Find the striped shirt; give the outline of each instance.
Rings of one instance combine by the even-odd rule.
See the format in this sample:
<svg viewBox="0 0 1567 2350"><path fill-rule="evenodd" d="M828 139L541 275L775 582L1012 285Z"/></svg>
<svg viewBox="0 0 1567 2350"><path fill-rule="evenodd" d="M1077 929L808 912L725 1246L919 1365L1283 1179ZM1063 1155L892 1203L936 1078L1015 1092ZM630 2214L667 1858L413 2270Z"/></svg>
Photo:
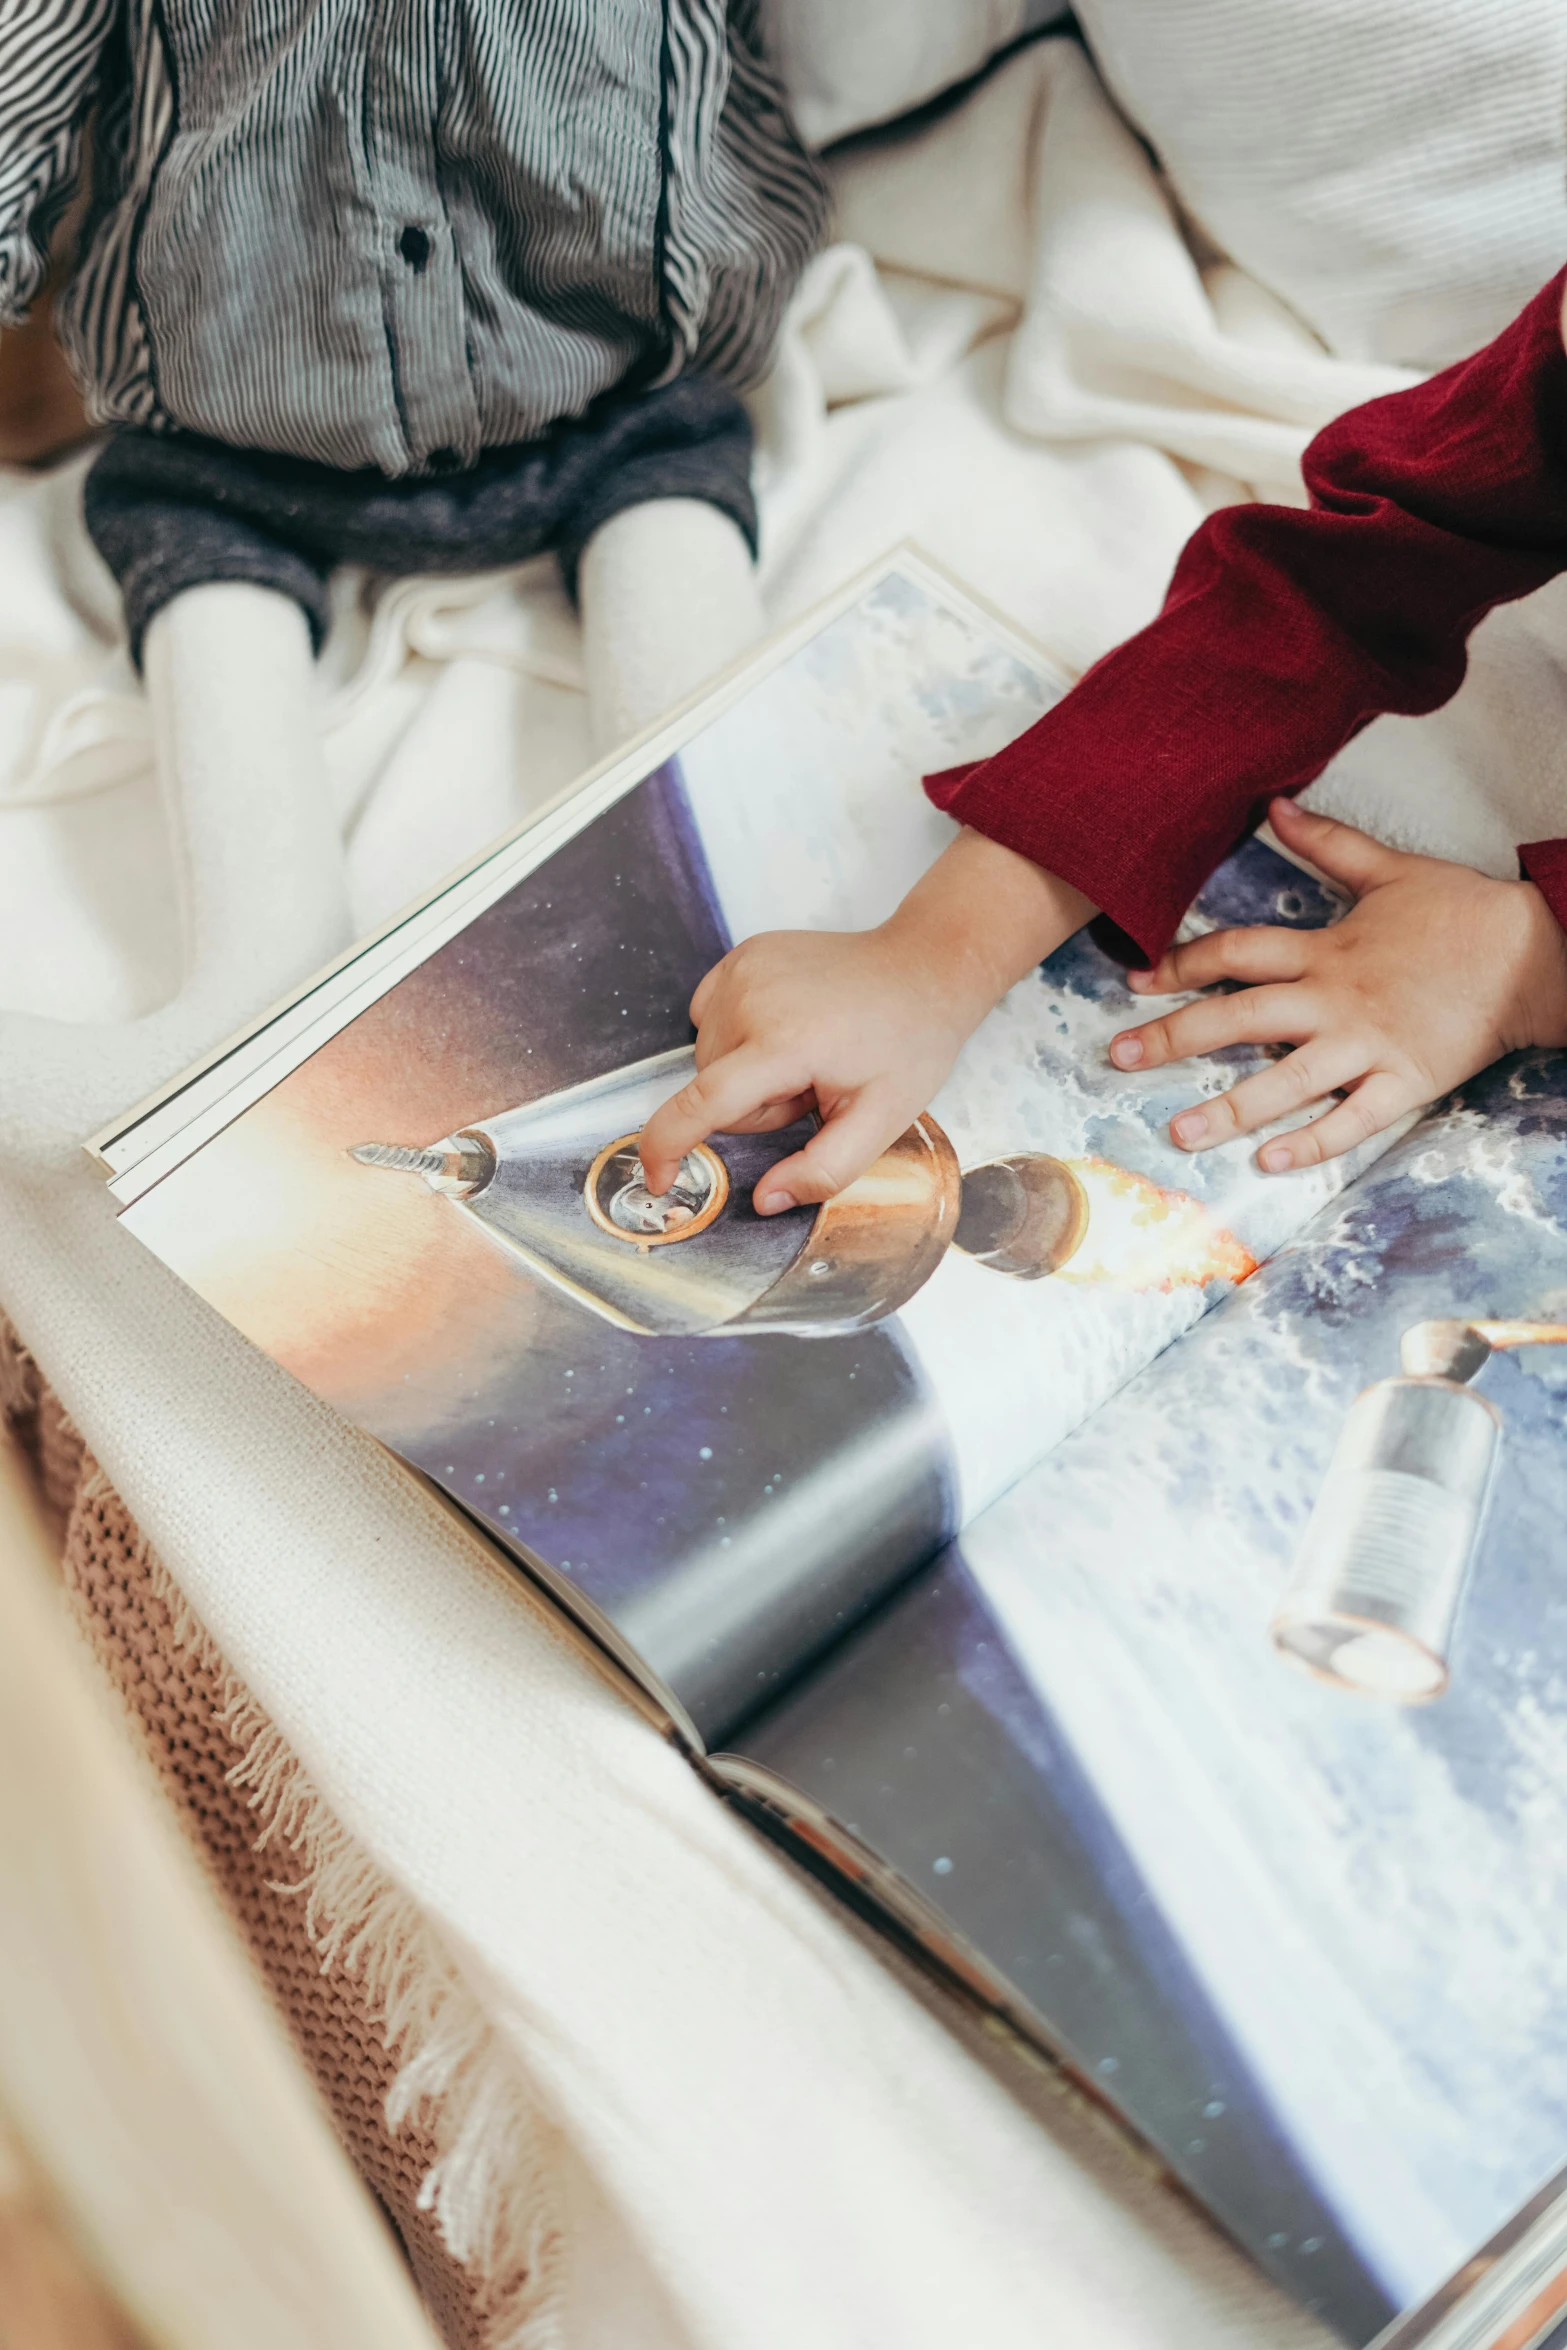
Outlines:
<svg viewBox="0 0 1567 2350"><path fill-rule="evenodd" d="M48 240L72 194L91 115L91 197L58 327L95 421L184 428L231 444L400 476L472 464L481 449L527 441L617 383L658 382L697 366L742 386L764 371L786 298L824 223L824 184L796 137L759 42L757 0L276 0L0 0L0 325L19 321L44 276Z"/></svg>

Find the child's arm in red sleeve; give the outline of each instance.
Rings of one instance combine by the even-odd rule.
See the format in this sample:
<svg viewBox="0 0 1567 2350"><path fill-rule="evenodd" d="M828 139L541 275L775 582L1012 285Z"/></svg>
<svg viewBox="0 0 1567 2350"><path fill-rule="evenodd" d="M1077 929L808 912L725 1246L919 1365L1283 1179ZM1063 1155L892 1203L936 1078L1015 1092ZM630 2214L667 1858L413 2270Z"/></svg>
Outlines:
<svg viewBox="0 0 1567 2350"><path fill-rule="evenodd" d="M930 780L931 796L966 826L888 921L865 933L765 933L736 947L696 990L697 1075L653 1116L640 1142L649 1183L661 1189L685 1152L713 1130L772 1129L815 1107L822 1124L805 1149L775 1165L753 1195L759 1212L832 1196L933 1099L967 1037L1004 992L1099 908L1159 967L1132 984L1142 994L1205 988L1221 976L1249 981L1243 991L1202 998L1110 1041L1118 1067L1148 1069L1239 1041L1288 1043L1290 1052L1171 1120L1180 1146L1204 1150L1316 1103L1321 1113L1266 1142L1259 1163L1282 1171L1341 1153L1521 1044L1567 1047L1567 841L1531 844L1521 852L1532 887L1385 850L1364 835L1293 808L1288 801L1376 713L1436 709L1463 681L1467 636L1485 612L1567 569L1567 378L1559 279L1491 347L1419 388L1361 408L1317 437L1304 464L1312 510L1241 506L1212 517L1182 555L1162 617L1095 667L1038 725L988 763ZM1270 927L1221 933L1165 955L1181 916L1211 871L1272 801L1279 834L1357 894L1343 922L1320 934Z"/></svg>
<svg viewBox="0 0 1567 2350"><path fill-rule="evenodd" d="M1491 346L1422 385L1353 410L1316 438L1303 461L1310 510L1242 504L1212 515L1182 552L1162 615L1091 669L1061 703L1007 749L983 764L928 779L930 797L960 821L1019 852L1086 895L1156 961L1203 882L1276 794L1298 792L1376 714L1435 710L1462 684L1468 634L1493 606L1528 594L1567 567L1567 365L1562 332L1563 277L1556 279ZM1567 927L1567 842L1543 842L1522 850L1525 870Z"/></svg>

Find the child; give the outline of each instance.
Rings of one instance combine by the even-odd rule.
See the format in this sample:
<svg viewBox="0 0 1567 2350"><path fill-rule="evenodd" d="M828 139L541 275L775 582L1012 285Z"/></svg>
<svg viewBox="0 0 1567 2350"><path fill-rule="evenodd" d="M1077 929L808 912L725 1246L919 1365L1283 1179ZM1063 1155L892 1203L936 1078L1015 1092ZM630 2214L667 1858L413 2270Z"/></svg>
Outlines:
<svg viewBox="0 0 1567 2350"><path fill-rule="evenodd" d="M1149 1068L1246 1039L1296 1048L1223 1095L1175 1116L1170 1133L1184 1149L1205 1149L1336 1092L1346 1097L1259 1152L1273 1173L1334 1157L1518 1046L1567 1044L1567 839L1524 845L1518 882L1383 848L1359 831L1298 809L1291 798L1378 712L1435 710L1463 681L1466 638L1486 612L1567 570L1567 357L1563 345L1564 272L1492 345L1423 385L1360 407L1318 435L1303 460L1311 510L1243 505L1214 514L1184 549L1160 618L1097 664L1043 720L990 761L929 779L928 792L967 827L882 927L859 935L769 933L744 942L707 975L693 999L699 1075L648 1122L641 1148L649 1188L665 1189L683 1153L713 1130L769 1130L816 1108L823 1122L810 1144L769 1171L754 1193L763 1214L827 1197L846 1185L930 1102L969 1034L1007 989L1098 910L1109 916L1149 961L1130 984L1150 996L1232 980L1250 983L1119 1034L1109 1051L1120 1068ZM1171 950L1180 916L1217 863L1266 813L1284 845L1351 889L1357 903L1332 930L1235 929Z"/></svg>

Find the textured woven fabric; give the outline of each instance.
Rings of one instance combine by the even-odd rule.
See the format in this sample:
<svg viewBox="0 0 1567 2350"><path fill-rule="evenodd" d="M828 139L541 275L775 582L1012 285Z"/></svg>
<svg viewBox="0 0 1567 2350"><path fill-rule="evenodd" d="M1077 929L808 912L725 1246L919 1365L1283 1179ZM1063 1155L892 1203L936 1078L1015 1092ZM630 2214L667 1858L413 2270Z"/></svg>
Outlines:
<svg viewBox="0 0 1567 2350"><path fill-rule="evenodd" d="M420 2205L421 2190L439 2155L429 2128L415 2118L392 2132L385 2113L398 2068L361 1977L344 1965L326 1965L309 1932L304 1888L288 1889L289 1849L263 1836L249 1790L233 1778L243 1754L226 1724L233 1714L233 1683L209 1643L182 1638L168 1591L125 1505L113 1491L47 1385L0 1325L9 1377L0 1383L0 1408L34 1469L41 1496L62 1537L62 1578L75 1616L206 1865L320 2089L344 2145L395 2227L426 2303L452 2350L487 2350L496 2296L450 2254L434 2214Z"/></svg>
<svg viewBox="0 0 1567 2350"><path fill-rule="evenodd" d="M1440 367L1494 337L1567 253L1567 13L1557 0L1077 0L1076 12L1103 76L1132 124L1152 145L1182 205L1215 246L1293 307L1338 358Z"/></svg>
<svg viewBox="0 0 1567 2350"><path fill-rule="evenodd" d="M1071 14L1066 0L854 0L760 0L768 50L786 87L794 119L810 145L820 148L870 126L888 122L980 72L990 58L1010 44Z"/></svg>

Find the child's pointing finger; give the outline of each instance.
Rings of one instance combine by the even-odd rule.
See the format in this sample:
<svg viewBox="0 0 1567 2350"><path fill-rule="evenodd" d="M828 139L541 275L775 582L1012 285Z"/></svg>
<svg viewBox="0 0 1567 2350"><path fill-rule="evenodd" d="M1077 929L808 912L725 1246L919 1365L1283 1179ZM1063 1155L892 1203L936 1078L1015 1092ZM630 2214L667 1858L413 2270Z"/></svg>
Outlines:
<svg viewBox="0 0 1567 2350"><path fill-rule="evenodd" d="M775 1097L795 1097L799 1089L790 1072L754 1048L741 1047L710 1062L653 1114L639 1137L639 1155L648 1191L661 1197L673 1183L684 1155L716 1131L729 1131Z"/></svg>

